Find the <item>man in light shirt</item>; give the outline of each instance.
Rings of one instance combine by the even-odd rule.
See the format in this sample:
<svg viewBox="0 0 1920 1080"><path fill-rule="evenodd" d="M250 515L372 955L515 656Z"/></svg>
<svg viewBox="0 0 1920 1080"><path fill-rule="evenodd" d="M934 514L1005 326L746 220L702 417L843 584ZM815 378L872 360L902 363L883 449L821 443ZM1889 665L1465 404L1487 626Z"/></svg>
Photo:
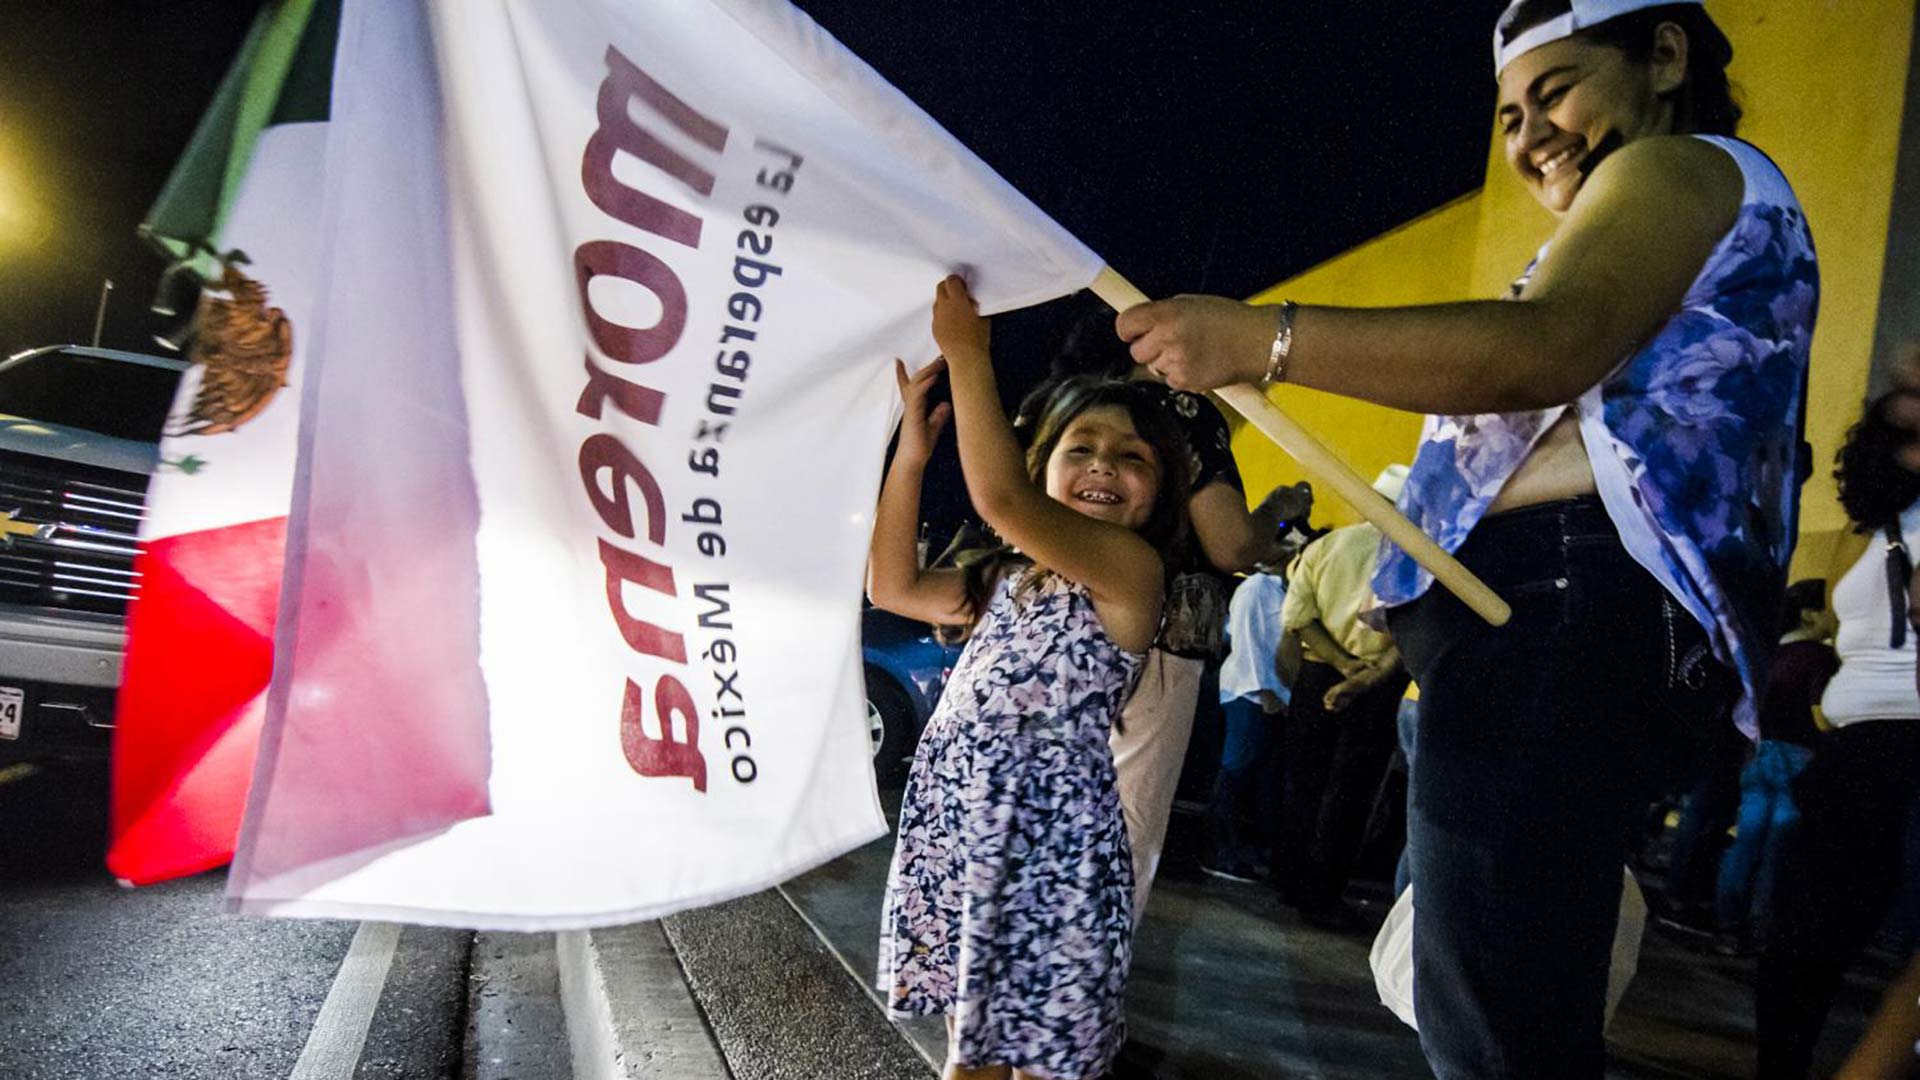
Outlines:
<svg viewBox="0 0 1920 1080"><path fill-rule="evenodd" d="M1304 654L1292 687L1290 714L1281 745L1285 782L1272 872L1281 896L1311 923L1349 929L1356 920L1341 898L1355 862L1372 801L1395 745L1397 705L1408 681L1391 637L1366 625L1359 616L1374 600L1369 584L1381 536L1377 527L1362 523L1337 529L1309 545L1294 563L1281 619L1286 634L1299 640ZM1374 489L1395 500L1406 477L1406 466L1390 466L1375 480Z"/></svg>
<svg viewBox="0 0 1920 1080"><path fill-rule="evenodd" d="M1256 821L1269 822L1273 818L1270 752L1277 729L1283 722L1289 698L1289 687L1280 674L1281 610L1288 589L1283 568L1309 537L1303 527L1312 508L1312 488L1304 481L1294 485L1306 508L1291 522L1283 522L1279 530L1280 558L1259 566L1236 587L1229 606L1226 628L1230 649L1219 674L1219 696L1225 728L1219 768L1208 810L1212 852L1201 868L1210 875L1243 882L1255 880L1260 873L1243 823L1250 809L1256 811Z"/></svg>

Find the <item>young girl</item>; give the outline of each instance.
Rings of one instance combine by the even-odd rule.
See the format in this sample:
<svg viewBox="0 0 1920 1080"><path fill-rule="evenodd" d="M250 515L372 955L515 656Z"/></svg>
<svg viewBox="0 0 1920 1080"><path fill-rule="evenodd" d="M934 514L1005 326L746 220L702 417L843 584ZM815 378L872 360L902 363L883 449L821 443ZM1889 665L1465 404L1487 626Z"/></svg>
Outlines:
<svg viewBox="0 0 1920 1080"><path fill-rule="evenodd" d="M989 331L958 276L937 287L932 330L944 356L911 378L896 368L905 407L899 443L878 507L869 572L869 595L877 606L936 624L971 624L972 637L919 744L904 796L882 927L880 981L894 1016L946 1014L951 1038L946 1079L1022 1077L1071 1080L1103 1074L1123 1040L1123 993L1131 946L1130 857L1107 739L1160 624L1165 584L1163 552L1184 527L1185 458L1170 419L1134 387L1105 380L1069 380L1049 404L1024 463L1001 407L989 359ZM966 569L920 569L914 545L922 472L949 407L927 408L928 392L943 369L951 378L961 462L974 507L1008 545L970 560Z"/></svg>

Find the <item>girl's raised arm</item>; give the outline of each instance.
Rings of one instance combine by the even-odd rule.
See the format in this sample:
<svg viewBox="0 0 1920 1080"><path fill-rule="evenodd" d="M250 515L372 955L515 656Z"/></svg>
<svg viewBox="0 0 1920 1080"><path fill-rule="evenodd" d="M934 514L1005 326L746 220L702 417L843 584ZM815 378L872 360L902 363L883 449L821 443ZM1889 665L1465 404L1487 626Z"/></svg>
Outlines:
<svg viewBox="0 0 1920 1080"><path fill-rule="evenodd" d="M917 523L924 470L934 445L952 410L945 403L928 410L927 395L945 365L935 360L909 379L900 360L895 360L895 371L904 406L898 445L882 489L871 543L867 586L868 598L877 606L897 614L940 625L957 625L969 622L962 573L956 570L926 570L919 565Z"/></svg>
<svg viewBox="0 0 1920 1080"><path fill-rule="evenodd" d="M952 384L961 463L974 509L1002 538L1041 565L1088 588L1107 633L1121 648L1143 652L1156 635L1165 588L1161 555L1133 529L1087 517L1051 498L1029 478L1018 446L1001 405L990 359L988 321L978 315L964 281L955 274L942 281L936 290L933 331L945 357Z"/></svg>

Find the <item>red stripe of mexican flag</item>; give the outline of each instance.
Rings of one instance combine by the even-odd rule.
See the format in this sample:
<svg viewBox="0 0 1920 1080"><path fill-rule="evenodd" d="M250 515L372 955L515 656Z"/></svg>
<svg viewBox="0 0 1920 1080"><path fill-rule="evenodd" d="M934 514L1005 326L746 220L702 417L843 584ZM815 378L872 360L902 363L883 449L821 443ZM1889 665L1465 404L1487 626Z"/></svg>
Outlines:
<svg viewBox="0 0 1920 1080"><path fill-rule="evenodd" d="M318 212L340 0L278 0L264 8L141 231L163 253L206 280L189 355L198 362L182 382L149 496L141 558L142 591L129 616L129 644L116 716L109 870L125 881L144 884L218 867L232 856L260 736L295 454L302 337L311 303Z"/></svg>

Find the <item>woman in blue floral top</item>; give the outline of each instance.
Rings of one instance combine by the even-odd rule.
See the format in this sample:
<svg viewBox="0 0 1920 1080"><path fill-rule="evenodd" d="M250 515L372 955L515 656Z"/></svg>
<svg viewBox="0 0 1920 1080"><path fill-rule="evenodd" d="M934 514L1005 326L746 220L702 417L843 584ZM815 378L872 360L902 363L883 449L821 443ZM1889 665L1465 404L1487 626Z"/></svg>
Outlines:
<svg viewBox="0 0 1920 1080"><path fill-rule="evenodd" d="M1280 379L1430 415L1400 509L1514 604L1513 621L1498 629L1479 622L1396 547L1385 546L1373 585L1423 695L1409 813L1415 893L1416 1012L1424 1048L1439 1077L1601 1076L1605 982L1630 826L1650 789L1683 762L1702 725L1727 714L1750 729L1797 525L1802 409L1819 282L1810 232L1789 183L1761 151L1732 137L1739 118L1724 72L1733 49L1700 4L1630 0L1515 0L1495 28L1499 122L1509 166L1559 224L1507 299L1409 308L1254 307L1215 297L1180 297L1123 312L1117 326L1136 356L1183 390Z"/></svg>

